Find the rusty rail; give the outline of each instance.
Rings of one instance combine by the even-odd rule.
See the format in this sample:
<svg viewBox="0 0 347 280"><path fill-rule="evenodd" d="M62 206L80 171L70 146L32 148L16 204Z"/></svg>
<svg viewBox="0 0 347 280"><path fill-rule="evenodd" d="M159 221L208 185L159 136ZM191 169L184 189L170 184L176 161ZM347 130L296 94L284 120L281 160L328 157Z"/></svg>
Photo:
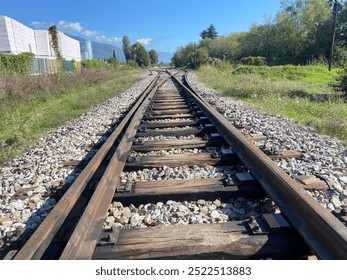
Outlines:
<svg viewBox="0 0 347 280"><path fill-rule="evenodd" d="M160 72L152 81L133 107L98 151L96 154L84 169L50 213L14 258L17 260L40 259L42 256L57 232L65 220L80 196L102 161L134 113L139 107L145 98L153 88L157 82L160 76Z"/></svg>
<svg viewBox="0 0 347 280"><path fill-rule="evenodd" d="M184 89L186 93L192 96L201 110L203 110L210 119L221 135L223 135L228 143L234 150L242 161L247 165L250 171L256 178L268 194L275 202L297 231L317 255L322 259L347 259L347 228L340 222L329 212L320 205L302 188L287 174L268 157L254 144L248 139L215 109L202 98L193 91L191 86L187 81L187 73L185 77L188 87L184 86L179 80L175 78L176 82L180 84Z"/></svg>
<svg viewBox="0 0 347 280"><path fill-rule="evenodd" d="M171 77L169 76L152 89L138 108L133 117L126 131L124 136L118 146L93 195L66 246L60 258L61 259L91 259L98 239L102 231L102 226L106 216L110 204L119 185L119 177L123 169L137 131L137 127L153 96L161 85L168 79Z"/></svg>

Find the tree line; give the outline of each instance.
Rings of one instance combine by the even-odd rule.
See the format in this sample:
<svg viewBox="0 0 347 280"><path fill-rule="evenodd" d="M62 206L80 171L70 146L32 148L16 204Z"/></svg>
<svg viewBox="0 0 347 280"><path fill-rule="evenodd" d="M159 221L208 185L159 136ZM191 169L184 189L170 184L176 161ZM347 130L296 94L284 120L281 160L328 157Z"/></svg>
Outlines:
<svg viewBox="0 0 347 280"><path fill-rule="evenodd" d="M142 67L146 67L152 65L154 65L158 63L158 55L156 51L152 49L148 53L145 47L139 42L134 43L136 44L131 45L130 38L126 35L124 35L122 40L123 44L123 50L126 61L130 64L134 64L139 66Z"/></svg>
<svg viewBox="0 0 347 280"><path fill-rule="evenodd" d="M171 62L177 67L185 67L196 68L207 62L227 61L233 63L279 65L288 64L303 65L318 61L327 61L329 57L332 41L334 12L337 16L336 27L336 36L333 60L336 64L342 62L345 58L344 51L347 47L347 3L334 0L282 0L280 8L275 17L267 16L262 24L253 24L247 32L234 33L224 36L219 36L215 28L212 24L200 33L202 40L197 43L191 43L176 50Z"/></svg>

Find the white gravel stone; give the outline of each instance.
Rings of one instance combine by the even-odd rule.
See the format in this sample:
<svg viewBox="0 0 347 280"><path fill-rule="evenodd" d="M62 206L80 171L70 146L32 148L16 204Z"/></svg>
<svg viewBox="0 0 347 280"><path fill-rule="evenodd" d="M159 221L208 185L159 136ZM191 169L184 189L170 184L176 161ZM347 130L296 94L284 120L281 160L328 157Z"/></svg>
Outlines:
<svg viewBox="0 0 347 280"><path fill-rule="evenodd" d="M158 225L164 226L169 225L181 225L203 223L215 223L226 222L234 220L243 220L247 219L251 216L258 216L264 213L274 213L276 210L271 200L260 201L255 199L238 198L234 200L230 199L226 204L219 200L211 201L200 200L196 201L184 201L182 202L169 200L165 203L161 202L154 204L150 203L136 207L136 211L130 212L129 207L125 207L117 208L117 217L121 217L115 219L115 224L121 228L144 227L150 227ZM112 217L111 222L115 215L111 204L108 217ZM103 227L107 229L111 226L107 217Z"/></svg>
<svg viewBox="0 0 347 280"><path fill-rule="evenodd" d="M282 116L266 114L261 114L254 108L238 100L228 97L224 97L219 93L214 90L210 89L200 82L194 74L189 73L188 78L194 89L203 97L211 101L209 102L226 117L230 119L233 124L241 128L241 132L247 135L254 134L261 134L267 136L267 140L253 142L261 149L273 152L283 150L293 150L302 152L302 158L298 159L281 159L275 161L284 171L294 178L297 175L315 175L327 182L332 191L327 193L319 191L327 199L318 199L319 196L315 195L316 198L323 206L331 211L336 208L333 203L329 203L335 193L338 196L342 205L347 187L347 150L345 143L333 137L316 133L314 129L300 125L294 121ZM336 198L334 198L335 205L339 205Z"/></svg>
<svg viewBox="0 0 347 280"><path fill-rule="evenodd" d="M74 160L90 159L97 151L92 149L97 143L106 141L107 136L98 136L105 134L111 124L116 122L127 110L154 77L153 75L137 83L132 87L123 93L96 106L80 117L67 125L63 126L41 138L33 145L28 150L28 152L16 158L0 167L0 196L1 194L0 209L5 215L9 215L10 220L7 224L4 231L0 231L0 241L4 236L4 232L9 232L14 233L15 229L12 225L20 223L29 229L33 229L39 225L55 204L53 200L45 200L42 196L50 192L51 189L72 183L81 171L72 167L64 167L62 163ZM20 191L24 191L24 194L28 195L29 199L25 200L18 200L15 195ZM32 215L33 211L39 211L37 215ZM25 188L30 188L26 192ZM120 203L119 207L123 207Z"/></svg>

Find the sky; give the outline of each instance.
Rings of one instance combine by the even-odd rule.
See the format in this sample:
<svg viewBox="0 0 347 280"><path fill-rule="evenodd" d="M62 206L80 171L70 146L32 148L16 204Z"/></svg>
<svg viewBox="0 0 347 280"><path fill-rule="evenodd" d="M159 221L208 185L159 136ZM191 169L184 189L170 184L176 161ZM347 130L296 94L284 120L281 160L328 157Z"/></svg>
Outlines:
<svg viewBox="0 0 347 280"><path fill-rule="evenodd" d="M127 34L132 44L138 41L142 43L148 50L152 49L162 52L174 52L178 47L183 46L191 42L197 42L201 39L199 34L211 24L215 26L219 35L226 35L236 32L248 31L252 24L262 24L265 16L275 16L280 6L281 0L179 0L172 1L158 0L101 0L97 1L85 0L81 1L67 0L1 0L0 9L0 15L8 16L33 29L46 29L52 25L56 25L59 31L79 36L93 41L122 46L122 37Z"/></svg>

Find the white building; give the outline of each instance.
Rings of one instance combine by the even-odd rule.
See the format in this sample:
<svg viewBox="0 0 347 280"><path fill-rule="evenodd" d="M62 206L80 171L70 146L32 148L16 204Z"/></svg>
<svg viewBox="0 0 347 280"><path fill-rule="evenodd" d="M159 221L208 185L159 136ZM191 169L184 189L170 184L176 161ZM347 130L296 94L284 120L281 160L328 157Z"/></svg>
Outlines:
<svg viewBox="0 0 347 280"><path fill-rule="evenodd" d="M58 32L58 38L59 46L62 57L66 60L81 60L80 43L80 42L68 36L61 32Z"/></svg>
<svg viewBox="0 0 347 280"><path fill-rule="evenodd" d="M85 41L80 41L81 53L82 59L93 59L93 54L92 45L91 41L83 40Z"/></svg>
<svg viewBox="0 0 347 280"><path fill-rule="evenodd" d="M50 44L50 36L48 30L34 30L6 16L0 16L0 53L11 54L19 54L25 52L30 52L34 54L36 58L55 59L56 57L54 52ZM63 58L68 61L74 60L79 61L81 60L80 47L79 41L73 39L61 32L58 32L58 39L60 51Z"/></svg>
<svg viewBox="0 0 347 280"><path fill-rule="evenodd" d="M48 33L46 30L36 30L34 31L35 35L35 39L37 51L36 56L39 58L53 58L54 56L54 52L50 45Z"/></svg>
<svg viewBox="0 0 347 280"><path fill-rule="evenodd" d="M18 22L8 17L4 16L0 16L0 52L10 54L19 54L25 52L30 52L36 55L37 53L35 38L34 30L33 30Z"/></svg>

